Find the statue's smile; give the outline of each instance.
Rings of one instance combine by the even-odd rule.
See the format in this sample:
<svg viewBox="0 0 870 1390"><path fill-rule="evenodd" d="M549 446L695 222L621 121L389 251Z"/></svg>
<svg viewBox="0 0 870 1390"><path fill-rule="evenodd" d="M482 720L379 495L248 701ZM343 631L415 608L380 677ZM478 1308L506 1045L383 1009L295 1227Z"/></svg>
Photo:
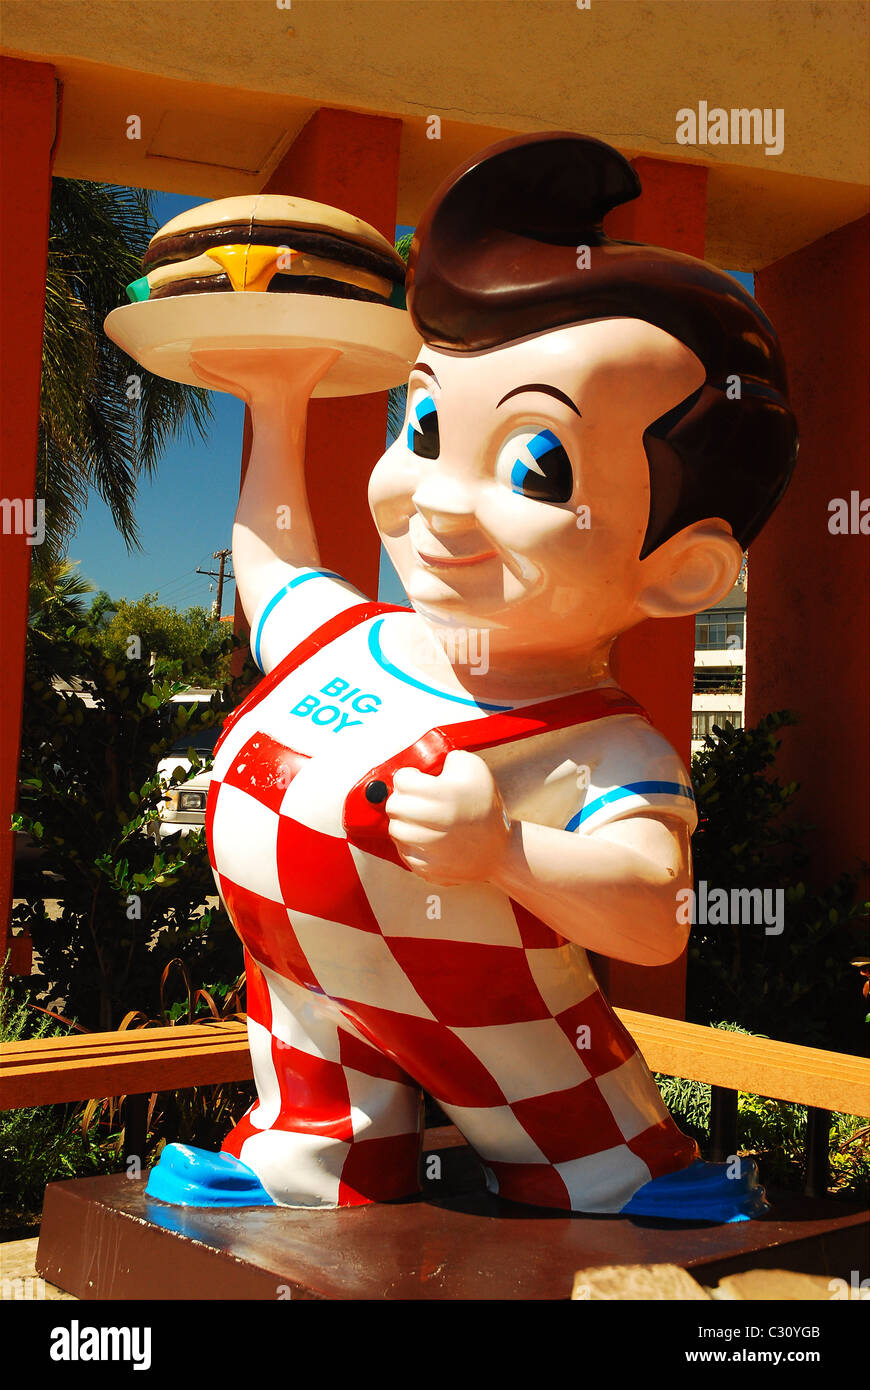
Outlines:
<svg viewBox="0 0 870 1390"><path fill-rule="evenodd" d="M463 567L483 562L496 557L496 550L469 556L431 556L415 549L416 557L429 567L437 568L444 567Z"/></svg>

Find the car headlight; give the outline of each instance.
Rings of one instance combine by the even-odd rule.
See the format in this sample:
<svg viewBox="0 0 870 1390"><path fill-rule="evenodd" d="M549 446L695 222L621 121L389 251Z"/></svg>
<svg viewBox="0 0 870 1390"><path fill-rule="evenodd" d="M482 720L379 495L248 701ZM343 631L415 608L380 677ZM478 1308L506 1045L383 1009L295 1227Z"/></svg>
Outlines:
<svg viewBox="0 0 870 1390"><path fill-rule="evenodd" d="M206 806L207 793L203 791L180 791L178 804L181 811L204 811Z"/></svg>

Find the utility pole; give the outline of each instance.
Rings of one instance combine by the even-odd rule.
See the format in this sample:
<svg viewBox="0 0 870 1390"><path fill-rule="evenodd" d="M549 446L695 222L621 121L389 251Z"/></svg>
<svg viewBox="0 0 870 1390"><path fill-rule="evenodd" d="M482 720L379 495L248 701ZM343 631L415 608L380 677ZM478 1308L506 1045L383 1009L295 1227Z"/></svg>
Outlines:
<svg viewBox="0 0 870 1390"><path fill-rule="evenodd" d="M217 595L212 607L214 617L221 618L223 588L225 576L225 568L227 559L231 556L231 549L227 548L213 553L213 558L219 560L219 568L218 572L210 571L204 571L198 568L195 572L218 578ZM227 580L234 580L234 575L226 575Z"/></svg>

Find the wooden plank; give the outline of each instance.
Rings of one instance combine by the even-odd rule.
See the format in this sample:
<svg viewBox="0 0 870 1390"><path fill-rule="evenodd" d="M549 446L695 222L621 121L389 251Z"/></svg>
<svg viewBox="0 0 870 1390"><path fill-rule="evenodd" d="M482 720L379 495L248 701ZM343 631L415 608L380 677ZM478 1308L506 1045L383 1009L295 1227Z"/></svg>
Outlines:
<svg viewBox="0 0 870 1390"><path fill-rule="evenodd" d="M39 1047L31 1054L27 1043L4 1048L0 1060L0 1110L125 1094L133 1094L252 1079L252 1070L245 1026L237 1022L216 1023L37 1040Z"/></svg>
<svg viewBox="0 0 870 1390"><path fill-rule="evenodd" d="M0 1061L0 1076L28 1069L36 1074L42 1071L72 1072L77 1069L102 1065L110 1066L131 1056L143 1059L168 1053L188 1060L194 1065L197 1058L211 1056L244 1044L247 1035L243 1033L237 1038L219 1038L209 1043L183 1044L170 1041L159 1043L129 1043L100 1051L94 1050L69 1054L59 1053L55 1054L43 1053L35 1057L20 1053Z"/></svg>
<svg viewBox="0 0 870 1390"><path fill-rule="evenodd" d="M245 1025L231 1020L211 1023L37 1040L5 1046L0 1057L0 1109L248 1079L252 1076ZM635 1038L650 1069L805 1105L863 1115L870 1114L870 1061L863 1058L764 1039L620 1009L615 1011Z"/></svg>
<svg viewBox="0 0 870 1390"><path fill-rule="evenodd" d="M138 1094L229 1082L251 1080L253 1073L246 1044L236 1049L224 1050L210 1058L199 1058L195 1067L185 1057L170 1053L140 1059L132 1056L115 1062L109 1066L92 1066L72 1072L19 1072L6 1075L0 1084L0 1109L20 1108L125 1094Z"/></svg>
<svg viewBox="0 0 870 1390"><path fill-rule="evenodd" d="M650 1070L791 1102L859 1115L870 1115L870 1059L754 1037L617 1008L616 1013L637 1042Z"/></svg>
<svg viewBox="0 0 870 1390"><path fill-rule="evenodd" d="M78 1033L56 1037L34 1039L3 1045L0 1051L4 1059L18 1055L36 1058L73 1055L74 1053L124 1051L133 1043L136 1047L164 1045L169 1041L180 1047L202 1045L206 1040L224 1036L234 1039L246 1031L244 1024L229 1019L198 1024L104 1032Z"/></svg>

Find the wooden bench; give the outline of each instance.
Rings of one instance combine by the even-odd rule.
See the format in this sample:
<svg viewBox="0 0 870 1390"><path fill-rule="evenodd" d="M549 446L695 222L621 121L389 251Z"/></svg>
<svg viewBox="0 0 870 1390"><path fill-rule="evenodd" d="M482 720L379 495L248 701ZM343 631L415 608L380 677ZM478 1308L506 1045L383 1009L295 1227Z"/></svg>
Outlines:
<svg viewBox="0 0 870 1390"><path fill-rule="evenodd" d="M827 1188L827 1160L831 1111L870 1116L870 1059L769 1040L617 1008L616 1013L634 1037L650 1070L712 1085L711 1144L714 1157L725 1158L736 1151L738 1090L808 1106L807 1192L821 1196ZM253 1079L245 1026L239 1022L208 1021L201 1024L39 1039L7 1045L0 1049L0 1110L123 1095L127 1097L125 1151L141 1154L145 1146L145 1117L150 1093Z"/></svg>

